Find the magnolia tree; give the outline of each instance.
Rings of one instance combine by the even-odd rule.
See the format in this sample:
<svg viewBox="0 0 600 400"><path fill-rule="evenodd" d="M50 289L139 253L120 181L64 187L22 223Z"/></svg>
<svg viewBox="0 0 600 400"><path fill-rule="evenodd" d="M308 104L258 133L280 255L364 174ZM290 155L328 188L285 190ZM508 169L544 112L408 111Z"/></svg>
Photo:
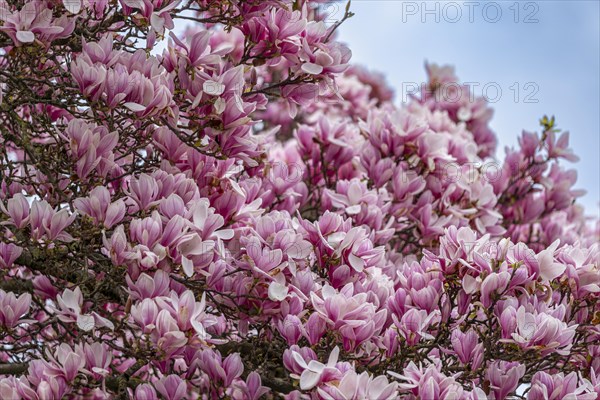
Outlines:
<svg viewBox="0 0 600 400"><path fill-rule="evenodd" d="M577 174L558 165L576 159L553 119L542 118L540 132L523 132L517 149L507 149L503 161L495 158L496 139L488 125L493 111L456 79L452 68L427 65L428 83L403 106L393 105L392 92L381 76L349 64L350 49L335 41L338 25L352 15L348 6L335 24L324 23L323 5L313 1L121 0L0 0L0 397L4 399L254 399L265 398L310 399L596 399L600 394L600 287L598 233L574 201L582 192L572 189Z"/></svg>

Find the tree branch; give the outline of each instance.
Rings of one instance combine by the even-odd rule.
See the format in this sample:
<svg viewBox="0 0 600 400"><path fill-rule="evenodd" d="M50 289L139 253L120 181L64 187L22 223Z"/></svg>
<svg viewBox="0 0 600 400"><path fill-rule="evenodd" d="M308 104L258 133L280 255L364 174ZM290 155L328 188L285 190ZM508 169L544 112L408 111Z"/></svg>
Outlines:
<svg viewBox="0 0 600 400"><path fill-rule="evenodd" d="M29 363L13 363L11 364L0 364L0 375L19 375L25 372L28 368Z"/></svg>

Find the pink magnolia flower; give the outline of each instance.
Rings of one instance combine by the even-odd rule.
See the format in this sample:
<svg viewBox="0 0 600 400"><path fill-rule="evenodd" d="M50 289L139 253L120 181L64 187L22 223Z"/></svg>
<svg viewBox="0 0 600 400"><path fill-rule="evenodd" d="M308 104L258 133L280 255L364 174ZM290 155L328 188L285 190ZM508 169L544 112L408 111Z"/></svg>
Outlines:
<svg viewBox="0 0 600 400"><path fill-rule="evenodd" d="M286 340L289 346L297 343L302 334L303 328L301 320L297 316L293 315L287 315L283 320L278 322L278 331Z"/></svg>
<svg viewBox="0 0 600 400"><path fill-rule="evenodd" d="M9 329L27 321L20 318L28 313L31 306L32 296L28 293L24 293L17 297L13 292L5 292L4 290L0 290L0 325Z"/></svg>
<svg viewBox="0 0 600 400"><path fill-rule="evenodd" d="M554 262L554 254L560 243L559 238L546 249L541 251L537 256L537 260L539 264L540 272L540 276L543 281L551 281L560 276L565 270L566 266L560 263Z"/></svg>
<svg viewBox="0 0 600 400"><path fill-rule="evenodd" d="M546 144L549 157L556 158L563 158L569 161L574 162L578 161L579 157L573 154L572 150L568 148L569 140L569 132L565 132L561 134L557 141L556 138L556 133L551 128L547 133L545 144Z"/></svg>
<svg viewBox="0 0 600 400"><path fill-rule="evenodd" d="M135 390L134 399L137 400L158 400L158 397L156 391L152 385L145 383L137 386Z"/></svg>
<svg viewBox="0 0 600 400"><path fill-rule="evenodd" d="M399 105L380 75L348 65L352 53L336 41L337 24L329 25L331 4L319 1L39 0L0 0L0 338L0 398L36 400L71 398L163 400L282 397L290 400L323 399L504 399L526 389L528 398L591 399L600 395L599 224L594 225L577 201L576 172L561 165L576 158L552 119L542 118L542 133L524 132L502 161L493 157L497 141L489 125L493 110L468 85L459 83L452 67L426 65L429 82ZM175 20L195 22L174 35ZM343 20L352 15L348 1Z"/></svg>
<svg viewBox="0 0 600 400"><path fill-rule="evenodd" d="M142 300L148 298L153 298L161 296L166 296L168 293L170 281L168 273L167 273L162 270L157 270L153 276L151 276L145 273L141 273L134 284L129 275L126 276L126 280L129 288L131 297L136 300Z"/></svg>
<svg viewBox="0 0 600 400"><path fill-rule="evenodd" d="M461 363L465 365L471 363L471 367L475 370L479 368L483 359L483 344L479 342L477 334L474 330L470 330L466 333L464 333L458 329L453 331L451 337L451 341L453 349Z"/></svg>
<svg viewBox="0 0 600 400"><path fill-rule="evenodd" d="M551 375L542 371L540 371L533 375L531 387L527 394L527 399L532 399L541 398L551 400L555 400L568 398L572 398L580 400L595 400L598 393L594 393L586 383L581 384L576 372L572 372L567 375L560 373Z"/></svg>
<svg viewBox="0 0 600 400"><path fill-rule="evenodd" d="M19 257L22 253L23 249L20 247L12 243L7 244L0 242L0 267L7 269L12 268L13 264Z"/></svg>
<svg viewBox="0 0 600 400"><path fill-rule="evenodd" d="M14 224L17 228L21 229L25 227L29 221L30 207L29 203L24 195L20 193L16 193L15 195L8 199L6 208L2 202L0 202L0 210L10 217L8 223Z"/></svg>
<svg viewBox="0 0 600 400"><path fill-rule="evenodd" d="M398 384L398 388L401 394L407 393L419 398L437 400L449 398L461 398L464 390L460 384L456 382L455 377L445 375L439 371L439 364L432 364L425 368L421 366L417 367L415 363L411 361L404 369L402 374L391 371L387 371L387 373L403 382Z"/></svg>
<svg viewBox="0 0 600 400"><path fill-rule="evenodd" d="M523 348L535 348L541 350L541 354L545 355L555 352L562 355L568 355L572 346L578 324L570 325L553 316L543 312L528 312L524 306L520 306L516 312L512 307L514 321L507 320L510 308L504 310L499 321L504 328L508 328L507 334L510 332L509 326L514 325L514 331L510 333L511 337L502 341L513 342Z"/></svg>
<svg viewBox="0 0 600 400"><path fill-rule="evenodd" d="M245 394L249 400L257 400L266 394L270 392L269 388L265 386L262 386L262 381L260 375L254 371L247 375L249 376L246 379L246 389Z"/></svg>
<svg viewBox="0 0 600 400"><path fill-rule="evenodd" d="M102 327L110 329L114 329L114 324L109 320L100 316L98 313L94 312L87 314L82 314L83 302L83 295L80 288L76 286L75 290L65 289L62 294L57 295L57 303L56 312L61 321L69 323L76 323L78 328L82 329L84 331L90 331L97 327L100 328Z"/></svg>
<svg viewBox="0 0 600 400"><path fill-rule="evenodd" d="M40 201L34 200L31 206L30 217L30 226L33 239L38 240L45 236L49 241L58 240L65 242L69 242L74 240L72 236L64 231L76 218L76 213L70 214L68 210L64 208L57 211L52 208L45 200Z"/></svg>
<svg viewBox="0 0 600 400"><path fill-rule="evenodd" d="M339 348L336 346L330 354L327 364L323 364L316 360L312 360L307 363L300 353L293 351L292 355L294 359L303 371L299 377L300 381L300 388L303 390L310 390L322 382L334 379L339 375L339 371L334 367L336 366L339 354ZM298 378L296 374L296 379Z"/></svg>
<svg viewBox="0 0 600 400"><path fill-rule="evenodd" d="M75 160L76 172L80 178L84 178L95 169L103 176L105 177L114 164L114 157L113 150L117 144L119 136L117 131L109 132L105 126L98 126L94 124L88 124L84 120L74 119L70 121L63 136L70 144L72 158Z"/></svg>
<svg viewBox="0 0 600 400"><path fill-rule="evenodd" d="M305 325L305 335L311 345L314 345L319 342L325 332L327 328L327 320L323 318L321 314L317 313L312 313L308 319Z"/></svg>
<svg viewBox="0 0 600 400"><path fill-rule="evenodd" d="M109 229L113 226L121 221L125 215L126 209L125 202L121 199L111 203L110 193L105 187L101 186L95 188L90 192L90 196L85 198L79 198L74 201L74 204L78 211L91 217L97 223L103 223L105 227Z"/></svg>
<svg viewBox="0 0 600 400"><path fill-rule="evenodd" d="M525 366L517 362L499 361L494 361L488 368L486 372L486 376L490 383L491 390L494 394L496 399L500 400L505 399L518 387L520 378L525 374Z"/></svg>
<svg viewBox="0 0 600 400"><path fill-rule="evenodd" d="M175 375L171 375L162 378L154 383L157 391L167 400L179 400L184 399L187 393L187 387L186 382L182 380L179 376Z"/></svg>
<svg viewBox="0 0 600 400"><path fill-rule="evenodd" d="M51 361L47 364L51 375L64 377L67 382L70 382L74 380L78 373L84 369L86 361L82 349L73 349L67 343L63 343L55 349L53 353L48 352L47 356Z"/></svg>
<svg viewBox="0 0 600 400"><path fill-rule="evenodd" d="M368 302L366 293L354 294L352 285L348 284L341 290L339 294L330 286L324 286L322 290L322 298L317 296L315 293L311 293L311 300L314 308L333 330L338 331L342 338L345 350L350 350L361 344L380 332L387 317L387 309L377 310L373 303Z"/></svg>
<svg viewBox="0 0 600 400"><path fill-rule="evenodd" d="M510 273L506 271L498 273L493 272L484 279L481 285L481 301L484 307L489 307L493 304L494 299L504 292L508 285L510 278Z"/></svg>
<svg viewBox="0 0 600 400"><path fill-rule="evenodd" d="M26 2L19 11L15 11L7 15L3 13L4 25L0 26L0 30L7 34L13 41L17 47L32 43L36 41L47 44L56 39L68 37L72 33L75 26L74 20L64 16L54 19L52 13L52 9L46 7L46 3L40 2ZM4 1L0 4L0 8L7 12L9 8Z"/></svg>
<svg viewBox="0 0 600 400"><path fill-rule="evenodd" d="M439 310L429 313L424 310L419 310L412 308L405 313L400 320L394 315L393 316L394 322L399 332L405 339L408 345L416 345L422 338L429 340L434 339L434 336L428 333L429 326L436 321L440 316Z"/></svg>
<svg viewBox="0 0 600 400"><path fill-rule="evenodd" d="M224 359L222 357L220 353L212 351L211 349L207 349L201 350L195 355L198 357L198 364L202 370L212 379L225 385L225 387L229 387L242 373L244 368L240 357L238 353L231 354Z"/></svg>
<svg viewBox="0 0 600 400"><path fill-rule="evenodd" d="M159 311L158 307L152 299L147 298L138 303L132 306L130 313L133 320L141 330L143 333L148 334L154 331L156 327L156 324Z"/></svg>
<svg viewBox="0 0 600 400"><path fill-rule="evenodd" d="M387 376L381 375L374 378L366 372L359 374L352 370L348 370L338 384L334 385L325 384L317 389L319 394L323 399L332 400L350 400L359 398L389 400L395 399L398 395L396 382L388 382Z"/></svg>
<svg viewBox="0 0 600 400"><path fill-rule="evenodd" d="M83 348L83 353L85 357L86 365L86 369L93 375L95 379L99 379L101 377L111 374L110 367L112 360L112 354L107 345L97 342L95 342L91 344L84 343Z"/></svg>

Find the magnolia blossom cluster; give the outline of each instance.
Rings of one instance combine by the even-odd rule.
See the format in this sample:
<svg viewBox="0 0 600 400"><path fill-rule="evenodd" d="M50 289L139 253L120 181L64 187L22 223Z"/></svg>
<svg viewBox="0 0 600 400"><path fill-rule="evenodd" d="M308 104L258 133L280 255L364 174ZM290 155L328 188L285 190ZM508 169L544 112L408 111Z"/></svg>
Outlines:
<svg viewBox="0 0 600 400"><path fill-rule="evenodd" d="M429 83L406 104L397 105L383 76L349 64L351 50L336 40L337 24L326 24L322 1L302 1L0 0L0 398L5 399L276 399L569 399L592 400L600 397L600 230L577 203L576 172L564 169L564 161L577 161L553 118L542 118L540 132L522 132L518 148L507 149L504 157L496 158L496 137L488 126L493 111L459 82L452 68L427 64ZM353 15L347 6L340 23ZM188 22L187 30L172 28Z"/></svg>

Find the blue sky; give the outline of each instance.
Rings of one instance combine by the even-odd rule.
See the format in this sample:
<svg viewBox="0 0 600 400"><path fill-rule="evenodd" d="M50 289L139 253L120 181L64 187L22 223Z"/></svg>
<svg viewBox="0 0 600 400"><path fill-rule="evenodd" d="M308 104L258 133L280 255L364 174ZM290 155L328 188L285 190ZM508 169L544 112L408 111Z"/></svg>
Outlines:
<svg viewBox="0 0 600 400"><path fill-rule="evenodd" d="M556 115L558 127L571 132L571 146L580 157L579 163L564 165L577 169L579 176L576 187L587 190L587 195L580 200L589 215L599 215L600 186L600 10L598 1L517 1L477 2L400 1L352 0L351 9L356 15L341 26L339 40L346 42L353 51L353 61L383 72L396 91L396 103L405 97L401 85L412 82L420 83L425 80L424 61L454 65L461 81L480 83L475 94L482 94L485 86L495 112L492 127L500 140L497 157L504 158L504 146L514 146L522 129L539 130L538 120L543 114ZM331 22L343 14L344 3L325 6ZM496 88L501 88L502 95L496 95Z"/></svg>

